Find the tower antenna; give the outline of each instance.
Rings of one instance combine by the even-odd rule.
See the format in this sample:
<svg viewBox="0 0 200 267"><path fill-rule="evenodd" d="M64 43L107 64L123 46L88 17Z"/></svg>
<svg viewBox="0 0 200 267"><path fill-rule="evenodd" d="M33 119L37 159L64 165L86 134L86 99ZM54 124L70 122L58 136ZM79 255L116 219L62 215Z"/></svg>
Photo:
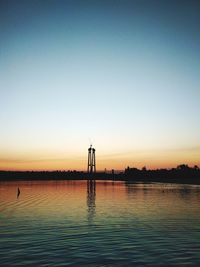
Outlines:
<svg viewBox="0 0 200 267"><path fill-rule="evenodd" d="M91 138L88 138L89 140L90 147L92 147L92 142Z"/></svg>

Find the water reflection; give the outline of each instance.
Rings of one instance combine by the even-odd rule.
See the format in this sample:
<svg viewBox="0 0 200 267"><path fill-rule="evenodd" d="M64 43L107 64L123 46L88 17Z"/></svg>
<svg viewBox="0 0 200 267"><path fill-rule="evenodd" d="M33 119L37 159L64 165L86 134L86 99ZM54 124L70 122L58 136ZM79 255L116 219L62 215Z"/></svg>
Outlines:
<svg viewBox="0 0 200 267"><path fill-rule="evenodd" d="M149 183L145 184L141 183L137 183L125 182L125 187L126 193L129 198L133 198L137 195L144 195L142 196L148 195L148 198L153 197L154 199L162 197L172 198L176 197L177 201L181 199L179 198L188 199L195 197L198 197L199 191L199 186L197 185L174 184L164 183ZM166 196L164 195L167 194Z"/></svg>
<svg viewBox="0 0 200 267"><path fill-rule="evenodd" d="M87 180L89 181L62 181L4 182L0 183L0 250L1 266L91 266L96 267L103 266L107 267L114 266L118 267L125 266L150 266L154 267L177 266L200 266L199 246L200 234L200 217L199 213L200 197L200 186L155 183L150 184L103 181ZM21 192L18 201L16 197L18 186Z"/></svg>
<svg viewBox="0 0 200 267"><path fill-rule="evenodd" d="M95 208L96 192L96 181L94 180L87 180L87 199L88 215L88 222L91 223L93 222L93 220L95 213Z"/></svg>

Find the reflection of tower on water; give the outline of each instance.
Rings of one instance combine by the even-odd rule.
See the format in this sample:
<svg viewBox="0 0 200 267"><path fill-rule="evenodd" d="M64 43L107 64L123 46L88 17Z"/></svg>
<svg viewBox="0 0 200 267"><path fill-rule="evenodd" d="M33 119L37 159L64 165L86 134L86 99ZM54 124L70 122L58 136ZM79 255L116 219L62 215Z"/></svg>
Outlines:
<svg viewBox="0 0 200 267"><path fill-rule="evenodd" d="M91 222L93 221L93 218L95 214L95 207L96 191L96 181L94 180L88 180L87 183L87 199L88 215L88 221Z"/></svg>

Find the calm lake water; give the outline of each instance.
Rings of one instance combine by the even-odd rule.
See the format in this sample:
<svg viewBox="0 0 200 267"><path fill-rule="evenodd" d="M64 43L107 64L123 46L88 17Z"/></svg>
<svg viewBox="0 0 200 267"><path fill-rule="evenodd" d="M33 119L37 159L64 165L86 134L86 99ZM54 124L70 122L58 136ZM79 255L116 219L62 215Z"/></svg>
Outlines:
<svg viewBox="0 0 200 267"><path fill-rule="evenodd" d="M200 266L200 186L190 185L164 184L155 183L149 184L127 184L123 182L101 181L94 182L80 181L70 181L18 182L0 182L0 266L106 266ZM17 190L19 186L21 193L17 199Z"/></svg>

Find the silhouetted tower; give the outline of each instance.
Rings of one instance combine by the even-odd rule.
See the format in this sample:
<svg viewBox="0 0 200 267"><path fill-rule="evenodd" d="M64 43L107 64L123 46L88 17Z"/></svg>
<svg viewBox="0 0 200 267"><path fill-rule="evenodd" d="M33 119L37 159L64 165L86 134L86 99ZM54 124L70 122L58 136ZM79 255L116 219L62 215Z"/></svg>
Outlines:
<svg viewBox="0 0 200 267"><path fill-rule="evenodd" d="M88 167L87 169L88 173L95 173L96 171L96 163L95 154L95 150L96 149L92 148L92 144L88 150Z"/></svg>

